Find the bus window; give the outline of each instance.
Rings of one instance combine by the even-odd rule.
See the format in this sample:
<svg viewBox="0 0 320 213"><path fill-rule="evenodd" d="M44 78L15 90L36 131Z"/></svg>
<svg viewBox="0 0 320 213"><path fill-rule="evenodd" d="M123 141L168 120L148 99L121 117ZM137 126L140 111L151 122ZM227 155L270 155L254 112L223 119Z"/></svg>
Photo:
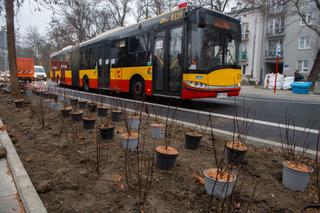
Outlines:
<svg viewBox="0 0 320 213"><path fill-rule="evenodd" d="M136 36L131 36L129 40L129 53L133 53L138 52L143 50L143 46L140 43L139 35L134 35Z"/></svg>
<svg viewBox="0 0 320 213"><path fill-rule="evenodd" d="M169 87L170 91L179 91L180 89L181 83L180 78L181 80L181 70L180 63L179 59L181 55L182 45L182 27L179 27L171 29L170 36L170 61L169 82Z"/></svg>
<svg viewBox="0 0 320 213"><path fill-rule="evenodd" d="M126 66L127 56L127 38L125 38L120 40L114 41L113 41L111 45L112 45L111 52L111 59L115 59L115 64L111 66L114 67L121 67Z"/></svg>
<svg viewBox="0 0 320 213"><path fill-rule="evenodd" d="M155 78L154 84L155 82L154 89L157 90L163 90L164 88L164 57L165 47L164 49L165 41L165 31L155 32L155 38L154 43L155 41L154 48L154 61L155 59L154 66L154 80Z"/></svg>

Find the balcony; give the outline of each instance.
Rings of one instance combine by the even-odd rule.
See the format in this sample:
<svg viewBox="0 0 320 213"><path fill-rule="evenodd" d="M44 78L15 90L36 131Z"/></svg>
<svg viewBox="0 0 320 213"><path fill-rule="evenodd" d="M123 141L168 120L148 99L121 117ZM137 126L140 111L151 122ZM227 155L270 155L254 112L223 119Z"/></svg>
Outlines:
<svg viewBox="0 0 320 213"><path fill-rule="evenodd" d="M274 50L266 50L265 53L265 60L268 61L272 61L276 60L276 51ZM280 54L278 58L278 59L282 60L283 56L283 50L281 50Z"/></svg>
<svg viewBox="0 0 320 213"><path fill-rule="evenodd" d="M287 8L286 5L277 4L275 5L269 6L269 11L268 9L269 15L282 15L286 13L287 12Z"/></svg>
<svg viewBox="0 0 320 213"><path fill-rule="evenodd" d="M267 38L273 38L280 37L284 37L285 35L284 27L279 27L281 28L277 28L273 30L274 29L268 29L267 36Z"/></svg>
<svg viewBox="0 0 320 213"><path fill-rule="evenodd" d="M245 62L243 61L247 61L247 51L241 51L240 54L240 61Z"/></svg>

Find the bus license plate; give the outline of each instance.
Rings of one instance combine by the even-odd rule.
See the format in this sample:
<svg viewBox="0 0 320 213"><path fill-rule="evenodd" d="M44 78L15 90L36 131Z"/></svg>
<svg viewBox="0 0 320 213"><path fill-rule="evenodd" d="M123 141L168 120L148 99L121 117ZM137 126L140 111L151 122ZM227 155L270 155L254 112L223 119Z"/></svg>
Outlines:
<svg viewBox="0 0 320 213"><path fill-rule="evenodd" d="M223 98L227 97L227 93L217 93L217 98Z"/></svg>

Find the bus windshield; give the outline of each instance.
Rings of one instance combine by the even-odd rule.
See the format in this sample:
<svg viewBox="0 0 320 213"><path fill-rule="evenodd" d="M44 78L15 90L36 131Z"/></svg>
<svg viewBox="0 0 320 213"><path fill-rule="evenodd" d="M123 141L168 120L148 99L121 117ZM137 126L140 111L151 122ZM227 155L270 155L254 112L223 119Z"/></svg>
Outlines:
<svg viewBox="0 0 320 213"><path fill-rule="evenodd" d="M236 37L233 32L226 30L219 29L212 26L207 26L204 28L200 28L194 24L192 24L189 40L189 47L188 66L190 70L208 71L214 69L215 67L230 66L238 66L238 55L239 45L240 41Z"/></svg>

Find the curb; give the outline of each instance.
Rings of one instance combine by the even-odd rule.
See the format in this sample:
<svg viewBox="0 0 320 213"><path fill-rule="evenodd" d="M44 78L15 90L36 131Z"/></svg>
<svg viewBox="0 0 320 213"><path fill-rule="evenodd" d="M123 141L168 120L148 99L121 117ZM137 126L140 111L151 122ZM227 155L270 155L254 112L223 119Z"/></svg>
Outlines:
<svg viewBox="0 0 320 213"><path fill-rule="evenodd" d="M0 144L7 149L7 160L10 168L19 194L25 209L26 213L47 213L46 209L43 204L30 179L17 153L12 143L12 142L7 133L6 130L2 131L0 129ZM4 125L3 124L0 118L0 126Z"/></svg>

